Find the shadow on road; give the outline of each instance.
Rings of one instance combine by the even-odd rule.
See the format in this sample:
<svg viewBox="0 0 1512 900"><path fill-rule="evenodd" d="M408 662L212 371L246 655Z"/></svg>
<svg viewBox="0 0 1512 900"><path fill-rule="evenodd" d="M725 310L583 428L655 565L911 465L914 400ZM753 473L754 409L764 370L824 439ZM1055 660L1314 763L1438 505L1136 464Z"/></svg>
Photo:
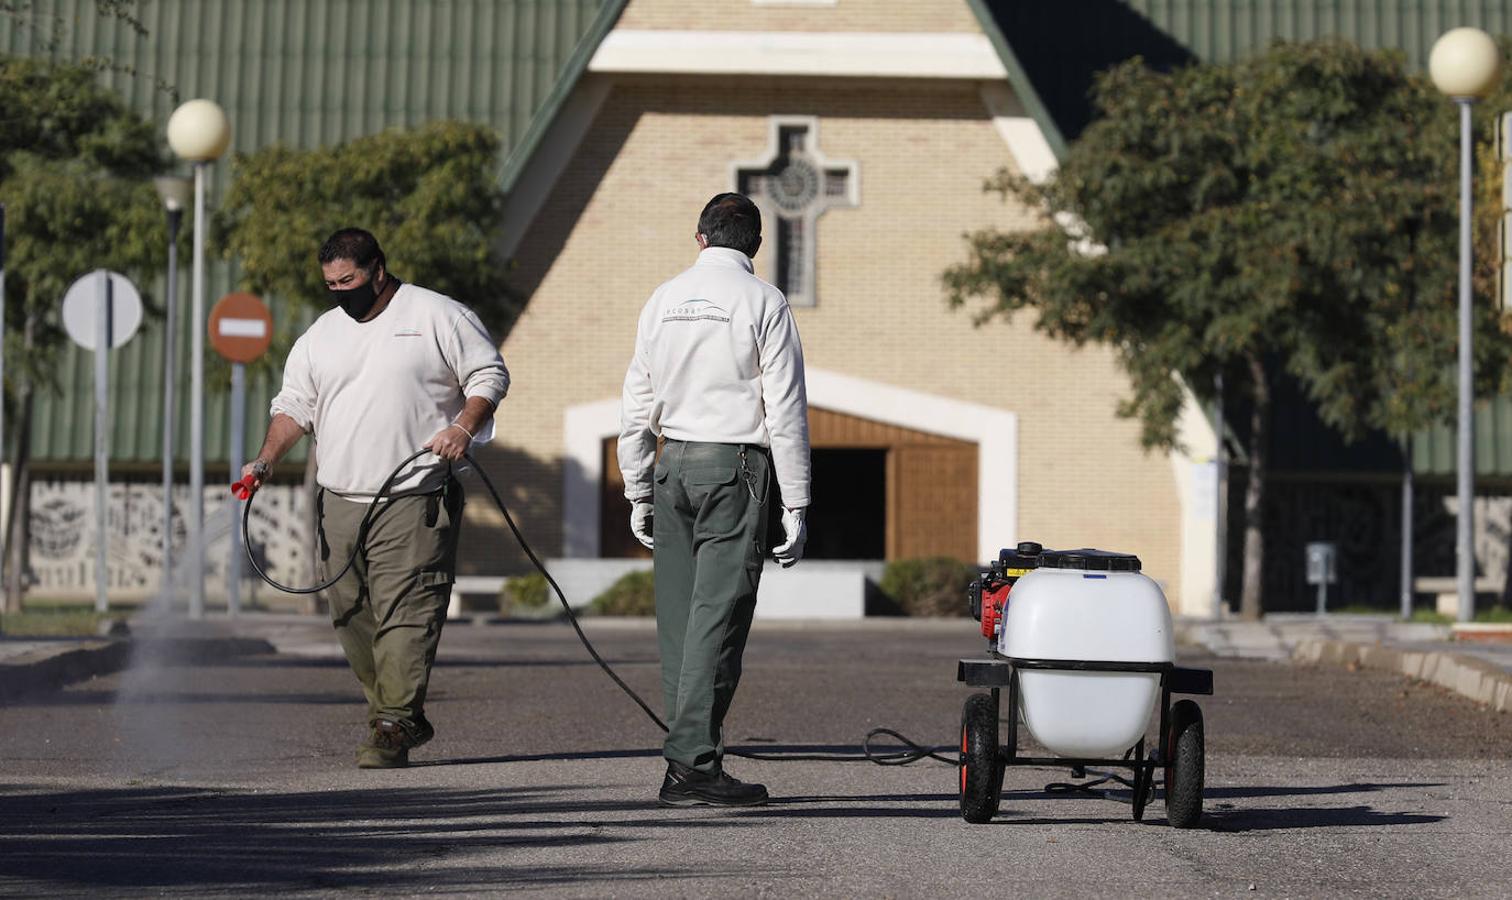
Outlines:
<svg viewBox="0 0 1512 900"><path fill-rule="evenodd" d="M171 661L164 666L185 666L192 665L210 668L263 668L278 669L325 668L348 669L348 664L333 643L330 655L304 655L298 654L239 657L210 661L193 662ZM504 659L475 656L446 656L444 652L435 662L436 669L466 668L501 669L530 668L577 668L598 666L591 658L544 658ZM615 668L642 666L659 666L659 659L654 656L605 658Z"/></svg>
<svg viewBox="0 0 1512 900"><path fill-rule="evenodd" d="M48 692L14 699L9 706L98 706L103 707L148 705L158 707L180 705L225 704L320 705L355 705L352 693L252 693L169 691L72 690Z"/></svg>
<svg viewBox="0 0 1512 900"><path fill-rule="evenodd" d="M868 763L862 748L856 745L826 744L809 745L762 745L760 749L749 747L730 748L728 755L732 758L756 759L769 762L797 761L849 763ZM527 755L507 755L483 757L469 757L411 762L411 767L478 765L515 762L588 760L618 758L660 757L661 749L646 749L567 752ZM893 750L881 750L885 754Z"/></svg>
<svg viewBox="0 0 1512 900"><path fill-rule="evenodd" d="M1223 833L1326 827L1350 827L1430 824L1444 820L1447 816L1426 814L1384 812L1369 806L1358 805L1345 807L1254 809L1223 810L1205 813L1201 825L1208 830Z"/></svg>
<svg viewBox="0 0 1512 900"><path fill-rule="evenodd" d="M188 787L155 787L55 792L24 786L0 787L0 878L40 881L55 889L82 888L147 890L192 887L199 893L246 894L258 889L372 889L399 893L467 887L528 887L591 881L604 883L742 874L686 866L512 865L507 850L530 847L570 848L645 840L645 829L700 827L699 817L675 817L642 801L575 800L576 785L548 785L480 790L404 789L267 794Z"/></svg>

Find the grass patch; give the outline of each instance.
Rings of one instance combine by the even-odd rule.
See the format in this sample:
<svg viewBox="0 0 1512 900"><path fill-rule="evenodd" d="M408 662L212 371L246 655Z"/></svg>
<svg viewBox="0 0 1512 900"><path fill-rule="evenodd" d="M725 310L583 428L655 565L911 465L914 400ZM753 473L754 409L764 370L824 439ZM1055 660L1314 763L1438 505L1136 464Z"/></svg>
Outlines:
<svg viewBox="0 0 1512 900"><path fill-rule="evenodd" d="M109 617L88 609L59 607L46 610L29 610L18 613L0 615L0 633L7 637L85 637L98 635L101 619Z"/></svg>
<svg viewBox="0 0 1512 900"><path fill-rule="evenodd" d="M1449 625L1454 622L1454 618L1429 608L1421 607L1414 609L1408 622L1437 625Z"/></svg>
<svg viewBox="0 0 1512 900"><path fill-rule="evenodd" d="M1437 625L1453 625L1457 620L1454 616L1441 613L1433 609L1425 607L1419 607L1414 610L1412 615L1408 621L1415 623L1421 623ZM1500 607L1492 607L1477 611L1472 621L1476 623L1497 624L1507 624L1512 623L1512 609Z"/></svg>

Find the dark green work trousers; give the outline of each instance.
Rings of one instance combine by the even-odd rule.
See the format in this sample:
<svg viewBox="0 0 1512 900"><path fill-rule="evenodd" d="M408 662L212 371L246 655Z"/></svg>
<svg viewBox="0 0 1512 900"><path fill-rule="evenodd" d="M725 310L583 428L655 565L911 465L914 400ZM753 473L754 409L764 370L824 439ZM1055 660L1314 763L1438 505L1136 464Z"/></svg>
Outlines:
<svg viewBox="0 0 1512 900"><path fill-rule="evenodd" d="M742 658L756 602L768 512L766 501L770 461L762 447L667 440L654 472L654 564L657 620L668 729L664 757L706 772L719 772L724 751L722 725L740 678Z"/></svg>
<svg viewBox="0 0 1512 900"><path fill-rule="evenodd" d="M339 643L367 698L370 722L382 717L412 730L422 720L428 681L446 614L454 571L463 500L461 486L452 478L443 492L386 499L376 512L352 568L326 593ZM318 503L322 579L330 577L350 556L368 506L322 490Z"/></svg>

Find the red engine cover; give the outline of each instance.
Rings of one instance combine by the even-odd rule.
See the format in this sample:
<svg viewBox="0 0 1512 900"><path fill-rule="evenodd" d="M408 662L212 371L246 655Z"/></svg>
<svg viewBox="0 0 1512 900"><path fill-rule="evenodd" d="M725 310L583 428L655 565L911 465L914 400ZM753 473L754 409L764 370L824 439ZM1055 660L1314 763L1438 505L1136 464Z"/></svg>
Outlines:
<svg viewBox="0 0 1512 900"><path fill-rule="evenodd" d="M1011 584L1005 584L992 591L983 590L981 625L981 634L989 640L995 636L997 628L1002 619L1003 610L1006 605L1011 588Z"/></svg>

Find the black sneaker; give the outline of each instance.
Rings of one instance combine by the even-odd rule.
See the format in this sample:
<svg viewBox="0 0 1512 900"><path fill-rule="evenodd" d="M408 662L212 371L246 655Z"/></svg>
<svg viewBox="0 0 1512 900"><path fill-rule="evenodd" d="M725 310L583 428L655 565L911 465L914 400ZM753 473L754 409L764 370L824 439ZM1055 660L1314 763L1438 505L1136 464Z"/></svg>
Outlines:
<svg viewBox="0 0 1512 900"><path fill-rule="evenodd" d="M769 796L764 785L741 782L723 771L716 774L705 773L670 760L659 796L659 806L678 807L701 805L726 806L752 806L766 803Z"/></svg>

